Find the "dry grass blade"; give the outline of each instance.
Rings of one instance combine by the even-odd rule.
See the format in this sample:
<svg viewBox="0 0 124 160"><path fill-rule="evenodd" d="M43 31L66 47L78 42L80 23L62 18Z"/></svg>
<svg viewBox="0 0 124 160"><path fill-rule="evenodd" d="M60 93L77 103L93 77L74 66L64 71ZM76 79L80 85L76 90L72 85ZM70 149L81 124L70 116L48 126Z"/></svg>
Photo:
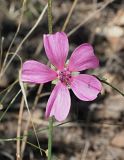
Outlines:
<svg viewBox="0 0 124 160"><path fill-rule="evenodd" d="M24 106L24 99L22 96L20 107L18 119L18 123L17 132L17 137L20 137L21 135L21 130L22 118ZM23 159L22 158L22 157L20 149L20 139L17 139L16 148L16 154L17 160Z"/></svg>
<svg viewBox="0 0 124 160"><path fill-rule="evenodd" d="M81 158L81 160L86 160L87 153L90 145L88 141L86 141L85 144Z"/></svg>
<svg viewBox="0 0 124 160"><path fill-rule="evenodd" d="M21 89L25 103L29 116L31 120L32 125L35 135L38 145L39 148L41 148L40 145L37 134L34 124L32 118L29 108L27 100L26 95L25 89L22 81L21 80L21 75L20 73L19 76L19 81ZM42 157L42 152L40 149L40 153ZM21 71L19 72L21 73Z"/></svg>
<svg viewBox="0 0 124 160"><path fill-rule="evenodd" d="M4 37L1 38L0 53L0 73L2 69L2 61L3 51L3 47Z"/></svg>
<svg viewBox="0 0 124 160"><path fill-rule="evenodd" d="M105 2L100 9L98 9L92 13L83 21L71 30L68 34L68 36L70 36L74 33L82 26L90 20L94 18L97 14L107 7L110 3L114 2L116 0L111 0L106 2Z"/></svg>
<svg viewBox="0 0 124 160"><path fill-rule="evenodd" d="M18 96L21 92L21 90L19 90L15 96L11 101L6 109L0 117L0 123L1 121L7 112L10 107L14 102Z"/></svg>
<svg viewBox="0 0 124 160"><path fill-rule="evenodd" d="M40 97L44 95L41 94L40 96L40 94L43 88L43 84L40 84L40 85L37 91L37 95L36 95L32 109L32 113L35 109L35 107L36 107ZM27 136L24 136L24 141L22 142L21 149L21 154L23 158L23 155L25 148L27 140ZM28 133L29 125L31 120L29 116L26 126L26 127L24 131L23 135L27 135ZM49 65L49 62L46 64Z"/></svg>
<svg viewBox="0 0 124 160"><path fill-rule="evenodd" d="M32 33L38 25L42 19L47 9L48 5L46 5L41 13L33 27L31 29L21 42L13 55L3 70L0 75L1 78L11 63L14 58L17 54L18 52L21 48L23 44Z"/></svg>
<svg viewBox="0 0 124 160"><path fill-rule="evenodd" d="M38 89L36 97L34 101L34 102L31 112L34 112L34 110L38 102L40 93L41 93L43 86L42 84L41 84ZM23 154L25 149L27 138L27 136L25 136L24 139L23 143L22 141L21 150L21 154L23 158ZM27 135L28 134L29 125L31 121L30 116L27 121L26 128L25 127L24 134L23 135Z"/></svg>
<svg viewBox="0 0 124 160"><path fill-rule="evenodd" d="M0 95L4 93L4 92L8 92L9 89L15 85L18 81L18 79L16 80L9 86L0 92ZM2 99L3 99L3 98L2 97Z"/></svg>
<svg viewBox="0 0 124 160"><path fill-rule="evenodd" d="M18 27L13 39L12 40L12 41L7 52L3 63L2 69L2 71L4 67L5 67L9 53L12 46L18 34L22 23L24 12L26 1L27 0L23 0L22 9L21 15L20 18Z"/></svg>
<svg viewBox="0 0 124 160"><path fill-rule="evenodd" d="M65 30L71 17L72 13L75 8L78 1L79 0L74 0L74 1L70 10L67 16L64 24L62 28L62 31L66 31Z"/></svg>

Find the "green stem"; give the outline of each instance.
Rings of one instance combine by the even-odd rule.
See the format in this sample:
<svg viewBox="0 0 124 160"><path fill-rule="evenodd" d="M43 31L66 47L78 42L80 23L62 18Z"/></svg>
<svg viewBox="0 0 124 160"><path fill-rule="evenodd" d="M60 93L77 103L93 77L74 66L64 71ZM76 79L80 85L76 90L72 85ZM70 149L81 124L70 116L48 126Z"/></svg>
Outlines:
<svg viewBox="0 0 124 160"><path fill-rule="evenodd" d="M53 131L53 117L50 117L49 120L49 127L48 140L48 160L51 160L52 158L52 145Z"/></svg>
<svg viewBox="0 0 124 160"><path fill-rule="evenodd" d="M102 83L104 83L109 86L115 90L123 96L124 96L124 93L119 90L119 89L115 87L111 84L105 80L100 78L96 76Z"/></svg>
<svg viewBox="0 0 124 160"><path fill-rule="evenodd" d="M52 144L53 130L53 117L50 117L49 120L49 124L48 139L48 160L51 160L52 158ZM48 26L49 34L53 33L52 32L52 0L48 0Z"/></svg>
<svg viewBox="0 0 124 160"><path fill-rule="evenodd" d="M48 26L49 34L53 33L52 32L52 0L48 0Z"/></svg>

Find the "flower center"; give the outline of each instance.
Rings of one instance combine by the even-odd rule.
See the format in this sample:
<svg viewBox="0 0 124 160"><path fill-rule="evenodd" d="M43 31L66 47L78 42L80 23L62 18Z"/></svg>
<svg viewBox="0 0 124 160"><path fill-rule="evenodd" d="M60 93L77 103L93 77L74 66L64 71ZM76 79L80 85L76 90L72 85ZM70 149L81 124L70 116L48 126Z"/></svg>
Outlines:
<svg viewBox="0 0 124 160"><path fill-rule="evenodd" d="M63 69L65 70L59 71L58 72L58 79L63 83L68 86L69 86L71 82L71 78L72 76L70 71L66 68Z"/></svg>

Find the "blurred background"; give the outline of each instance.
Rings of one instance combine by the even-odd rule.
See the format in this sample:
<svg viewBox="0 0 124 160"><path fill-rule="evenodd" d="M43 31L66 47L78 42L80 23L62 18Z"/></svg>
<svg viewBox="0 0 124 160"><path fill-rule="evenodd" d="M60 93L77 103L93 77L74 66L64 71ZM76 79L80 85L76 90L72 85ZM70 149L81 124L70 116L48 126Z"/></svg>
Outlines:
<svg viewBox="0 0 124 160"><path fill-rule="evenodd" d="M17 82L20 68L20 57L23 62L30 59L37 60L46 64L48 60L43 47L43 34L48 33L47 10L44 14L42 18L36 27L26 39L19 48L19 46L24 38L26 36L36 23L42 12L46 4L46 0L29 0L24 3L24 1L14 0L0 0L0 46L1 50L0 59L0 71L2 73L15 52L18 56L13 57L12 61L0 79L0 160L20 160L17 155L20 151L24 160L47 160L46 156L44 152L41 156L27 110L21 93L19 83ZM71 111L66 121L68 123L64 123L54 128L53 143L53 160L124 160L124 97L119 93L109 86L103 83L103 88L102 92L97 99L91 102L85 102L78 100L71 91L72 102ZM70 46L69 57L74 49L79 45L83 43L90 43L94 46L95 54L100 58L100 67L95 70L90 70L83 72L95 75L105 80L123 92L124 92L124 0L83 0L53 0L53 32L64 30L68 34ZM46 150L48 137L47 132L48 121L44 118L45 107L51 91L51 84L47 82L44 86L31 84L27 86L27 97L30 110L41 148ZM73 9L70 19L66 27L64 24L66 19L71 9ZM17 31L17 35L10 49L9 48ZM21 140L17 142L14 138L22 136ZM60 123L55 122L55 126ZM25 143L27 137L28 143ZM21 113L20 108L23 108ZM6 58L6 63L4 63ZM28 134L28 136L23 136Z"/></svg>

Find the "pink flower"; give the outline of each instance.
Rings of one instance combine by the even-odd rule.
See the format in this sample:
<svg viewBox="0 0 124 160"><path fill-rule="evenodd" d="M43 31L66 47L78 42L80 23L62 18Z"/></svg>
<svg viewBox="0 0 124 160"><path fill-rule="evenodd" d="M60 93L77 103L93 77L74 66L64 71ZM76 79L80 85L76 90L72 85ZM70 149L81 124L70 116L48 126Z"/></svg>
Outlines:
<svg viewBox="0 0 124 160"><path fill-rule="evenodd" d="M100 91L102 87L100 81L95 77L90 75L84 74L79 74L79 71L89 69L93 69L99 66L99 61L95 55L92 46L89 44L83 44L76 48L72 54L68 63L69 64L65 63L68 54L69 46L67 35L63 32L56 32L58 33L44 35L43 41L46 53L49 60L55 68L56 69L52 69L45 65L36 61L32 60L27 61L23 64L22 71L22 81L26 82L37 83L44 83L58 79L58 81L51 94L47 104L45 116L48 117L55 116L56 120L61 121L65 120L69 112L71 104L69 89L70 87L74 93L80 100L87 101L91 101L95 99Z"/></svg>

